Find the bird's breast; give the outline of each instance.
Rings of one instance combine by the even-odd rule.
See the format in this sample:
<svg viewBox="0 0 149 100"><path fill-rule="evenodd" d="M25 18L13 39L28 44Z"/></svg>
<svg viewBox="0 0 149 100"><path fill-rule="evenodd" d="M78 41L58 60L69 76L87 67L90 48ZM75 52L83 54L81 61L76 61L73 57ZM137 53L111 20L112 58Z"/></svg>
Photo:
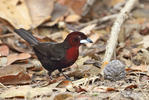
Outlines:
<svg viewBox="0 0 149 100"><path fill-rule="evenodd" d="M73 62L74 63L77 59L79 54L79 50L78 47L71 47L73 48L69 48L66 52L66 58L67 62Z"/></svg>

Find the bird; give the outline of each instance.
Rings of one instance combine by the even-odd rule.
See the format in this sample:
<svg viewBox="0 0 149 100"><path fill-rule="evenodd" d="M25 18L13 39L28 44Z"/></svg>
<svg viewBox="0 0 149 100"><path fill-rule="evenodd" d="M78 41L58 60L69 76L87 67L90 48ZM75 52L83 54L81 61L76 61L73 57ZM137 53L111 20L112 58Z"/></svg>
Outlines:
<svg viewBox="0 0 149 100"><path fill-rule="evenodd" d="M33 49L34 52L38 59L41 63L42 66L48 71L48 75L51 76L51 73L56 70L57 70L64 75L63 76L67 79L69 79L69 77L64 74L62 70L64 68L66 68L74 64L78 58L79 54L79 48L81 44L89 43L93 43L93 41L87 37L84 33L77 31L72 32L68 34L66 38L65 38L63 42L59 43L51 42L41 42L36 39L32 34L33 33L29 31L22 28L18 29L14 29L15 34L16 33L30 44Z"/></svg>

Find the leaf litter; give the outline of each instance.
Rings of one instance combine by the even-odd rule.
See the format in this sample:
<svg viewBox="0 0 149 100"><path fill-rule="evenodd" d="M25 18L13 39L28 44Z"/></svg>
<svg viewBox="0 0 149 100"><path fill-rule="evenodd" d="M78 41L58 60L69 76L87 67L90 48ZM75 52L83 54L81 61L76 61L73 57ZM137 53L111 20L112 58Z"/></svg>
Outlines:
<svg viewBox="0 0 149 100"><path fill-rule="evenodd" d="M35 0L31 1L27 0L18 0L10 1L2 0L0 4L1 5L0 9L0 24L7 28L0 27L0 88L0 99L12 99L20 100L18 99L47 100L67 100L80 100L84 99L93 100L102 100L106 99L117 100L123 99L127 100L131 99L136 100L140 99L143 100L148 100L149 86L149 78L148 55L149 55L148 48L148 24L149 22L146 11L148 11L148 7L149 3L144 0L140 1L141 4L144 5L143 8L136 8L131 12L133 16L128 19L121 28L121 30L117 46L112 61L117 60L122 62L125 66L126 75L125 78L121 78L121 80L115 81L106 80L101 74L102 60L103 60L107 42L110 36L110 32L114 17L112 17L105 21L98 20L114 14L118 14L120 9L122 8L125 2L124 0L113 0L110 2L107 0L100 1L96 0L93 4L88 2L91 0L81 0L83 1L75 0L47 0L43 3L42 0ZM78 30L86 33L95 43L84 45L80 48L80 54L79 58L76 63L68 68L63 69L64 73L70 77L74 81L67 80L57 71L52 72L53 81L51 81L46 77L47 73L41 65L27 43L15 34L10 29L18 28L22 27L26 29L30 29L38 40L46 42L46 41L51 42L55 41L60 42L65 38L70 31L74 30ZM7 20L8 24L4 23L3 20ZM90 24L94 20L95 18L94 24ZM86 11L82 10L85 7ZM90 7L86 6L90 4ZM81 16L87 13L85 16ZM46 86L45 83L49 83ZM105 70L109 70L108 68Z"/></svg>

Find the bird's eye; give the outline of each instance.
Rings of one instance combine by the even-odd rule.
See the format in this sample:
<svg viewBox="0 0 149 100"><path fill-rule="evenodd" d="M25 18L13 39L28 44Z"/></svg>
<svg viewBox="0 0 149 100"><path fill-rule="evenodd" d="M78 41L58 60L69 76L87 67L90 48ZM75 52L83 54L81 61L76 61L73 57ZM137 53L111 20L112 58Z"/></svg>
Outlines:
<svg viewBox="0 0 149 100"><path fill-rule="evenodd" d="M81 39L81 36L78 36L78 39Z"/></svg>
<svg viewBox="0 0 149 100"><path fill-rule="evenodd" d="M74 37L73 42L78 42L79 40L79 38L75 38Z"/></svg>

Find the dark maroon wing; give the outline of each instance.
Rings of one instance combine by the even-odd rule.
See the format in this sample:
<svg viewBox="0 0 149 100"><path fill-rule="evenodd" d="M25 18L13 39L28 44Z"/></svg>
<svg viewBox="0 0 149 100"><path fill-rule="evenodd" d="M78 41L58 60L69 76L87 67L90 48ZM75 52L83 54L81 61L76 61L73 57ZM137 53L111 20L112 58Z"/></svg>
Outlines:
<svg viewBox="0 0 149 100"><path fill-rule="evenodd" d="M59 62L60 61L63 59L64 59L65 55L65 48L60 44L58 44L49 42L47 43L40 43L34 47L33 47L37 56L40 55L38 56L46 57L48 60L53 61Z"/></svg>

